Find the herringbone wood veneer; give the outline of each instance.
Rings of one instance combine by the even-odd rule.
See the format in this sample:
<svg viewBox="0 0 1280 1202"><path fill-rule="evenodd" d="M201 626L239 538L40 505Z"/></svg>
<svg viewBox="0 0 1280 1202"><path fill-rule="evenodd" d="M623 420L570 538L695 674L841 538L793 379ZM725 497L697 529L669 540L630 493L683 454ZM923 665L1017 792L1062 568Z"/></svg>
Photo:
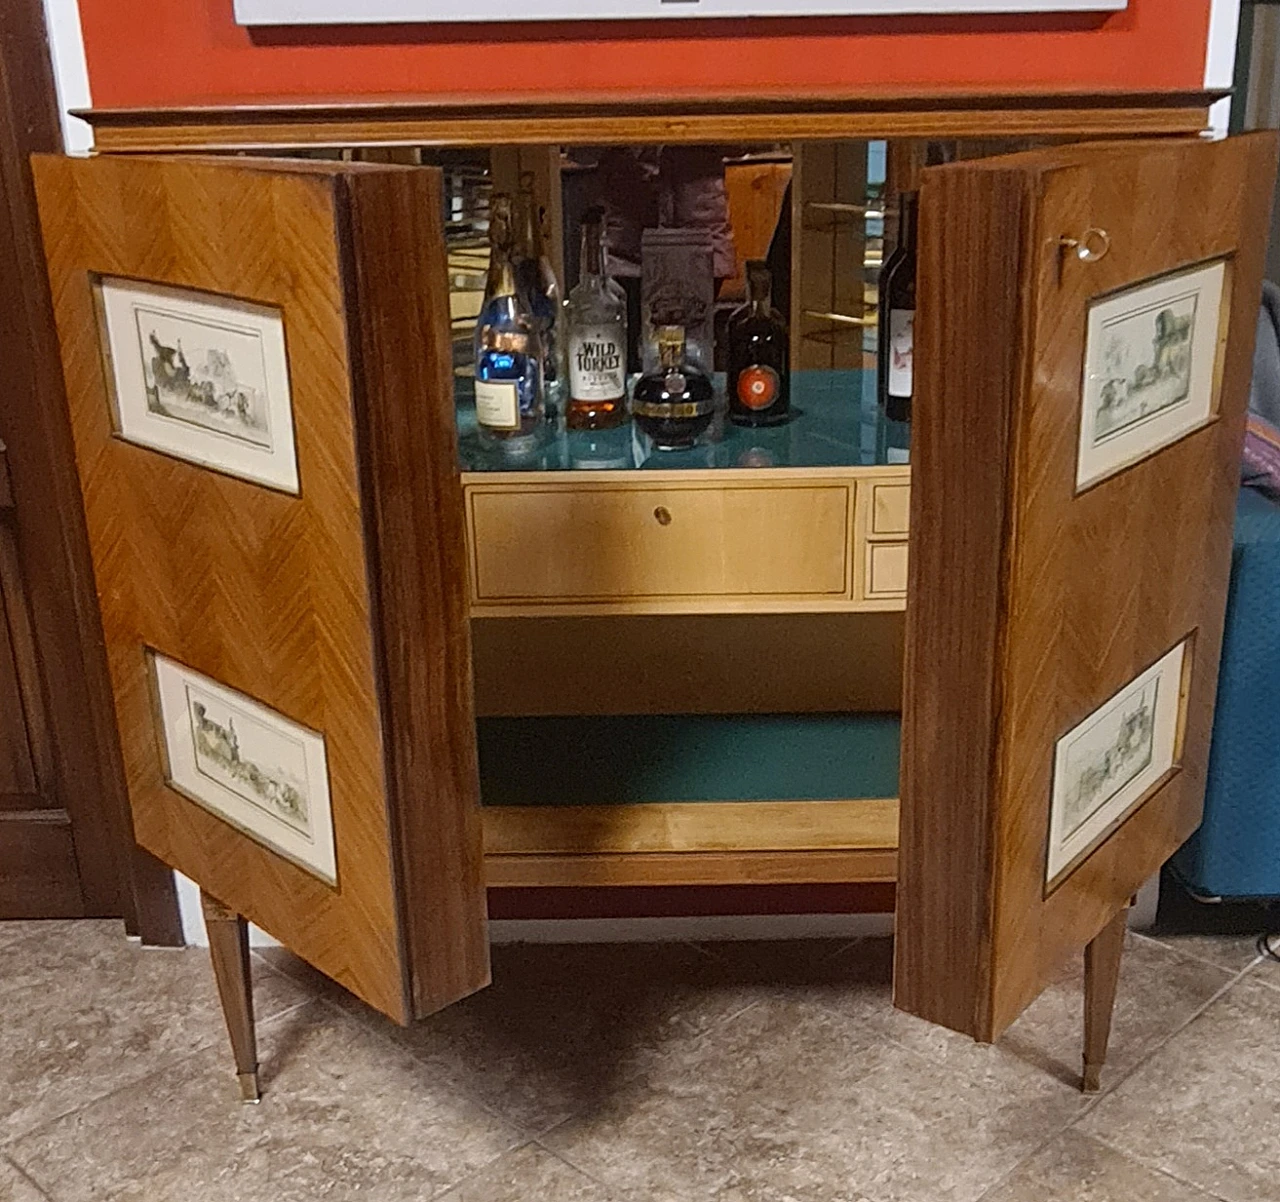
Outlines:
<svg viewBox="0 0 1280 1202"><path fill-rule="evenodd" d="M1094 938L1199 823L1212 719L1242 438L1276 145L1270 133L1214 143L1176 141L1065 148L926 170L923 184L902 788L896 1004L985 1040L996 1039L1072 954ZM1091 299L1180 267L1219 257L1229 258L1229 324L1220 362L1217 420L1077 496L1075 474L1087 304ZM1194 636L1180 768L1046 897L1045 876L1053 754L1057 740L1180 640ZM1092 226L1108 231L1111 250L1095 263L1060 254L1059 242Z"/></svg>
<svg viewBox="0 0 1280 1202"><path fill-rule="evenodd" d="M459 486L452 418L438 182L433 172L405 168L206 160L49 158L36 161L40 208L130 797L139 842L373 1005L404 1022L485 984L487 971ZM234 296L280 308L286 328L301 495L289 496L127 443L113 434L93 291L98 276L120 276ZM340 881L333 889L166 787L145 649L154 649L245 693L326 736Z"/></svg>

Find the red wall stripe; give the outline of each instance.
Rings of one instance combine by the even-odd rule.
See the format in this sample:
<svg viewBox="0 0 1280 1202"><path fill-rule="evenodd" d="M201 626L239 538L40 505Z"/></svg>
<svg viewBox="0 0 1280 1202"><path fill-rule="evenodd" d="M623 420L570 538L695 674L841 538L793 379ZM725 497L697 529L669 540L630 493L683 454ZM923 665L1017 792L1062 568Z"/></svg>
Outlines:
<svg viewBox="0 0 1280 1202"><path fill-rule="evenodd" d="M98 106L193 104L343 95L601 91L733 94L759 89L941 88L989 90L1095 88L1153 89L1201 87L1211 0L1131 0L1125 12L1030 17L785 19L487 26L415 26L248 30L235 25L229 0L79 0L93 96Z"/></svg>

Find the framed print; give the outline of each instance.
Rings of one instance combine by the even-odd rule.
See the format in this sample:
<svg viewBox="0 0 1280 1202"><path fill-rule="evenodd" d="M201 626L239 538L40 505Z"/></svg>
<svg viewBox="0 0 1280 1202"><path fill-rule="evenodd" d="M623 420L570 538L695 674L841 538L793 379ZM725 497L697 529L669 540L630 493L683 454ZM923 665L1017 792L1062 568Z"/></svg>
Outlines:
<svg viewBox="0 0 1280 1202"><path fill-rule="evenodd" d="M117 433L124 439L230 475L295 494L299 488L290 386L282 315L278 309L187 290L104 277L98 284L99 309Z"/></svg>
<svg viewBox="0 0 1280 1202"><path fill-rule="evenodd" d="M234 13L240 25L305 25L310 24L545 21L549 20L664 19L726 17L870 16L875 15L946 16L980 13L1037 13L1123 10L1129 0L589 0L483 0L368 0L235 0Z"/></svg>
<svg viewBox="0 0 1280 1202"><path fill-rule="evenodd" d="M1079 491L1155 453L1215 416L1221 354L1225 338L1227 264L1220 261L1148 281L1092 303L1088 309L1076 482Z"/></svg>
<svg viewBox="0 0 1280 1202"><path fill-rule="evenodd" d="M243 695L156 653L150 653L162 730L162 743L169 785L264 845L332 884L336 884L336 859L324 737Z"/></svg>
<svg viewBox="0 0 1280 1202"><path fill-rule="evenodd" d="M1057 742L1054 754L1046 883L1051 885L1137 808L1151 787L1178 763L1178 739L1190 640L1184 640L1123 688Z"/></svg>

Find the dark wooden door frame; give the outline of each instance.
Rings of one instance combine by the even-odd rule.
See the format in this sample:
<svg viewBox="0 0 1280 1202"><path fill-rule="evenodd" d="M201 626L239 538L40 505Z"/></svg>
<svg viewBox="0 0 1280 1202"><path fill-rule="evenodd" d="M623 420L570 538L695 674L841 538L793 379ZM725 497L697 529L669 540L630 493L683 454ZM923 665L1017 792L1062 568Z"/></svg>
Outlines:
<svg viewBox="0 0 1280 1202"><path fill-rule="evenodd" d="M41 0L5 0L0 6L0 364L0 440L7 442L20 568L31 610L54 777L49 786L71 821L86 916L123 916L128 932L159 946L183 942L172 872L136 846L129 814L70 430L29 162L32 152L63 150L57 101Z"/></svg>

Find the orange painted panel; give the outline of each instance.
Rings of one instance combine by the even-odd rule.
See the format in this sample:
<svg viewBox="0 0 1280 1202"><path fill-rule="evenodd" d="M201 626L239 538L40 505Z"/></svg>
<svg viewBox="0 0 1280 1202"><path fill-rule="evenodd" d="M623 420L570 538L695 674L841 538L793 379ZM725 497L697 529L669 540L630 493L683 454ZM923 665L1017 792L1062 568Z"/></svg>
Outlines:
<svg viewBox="0 0 1280 1202"><path fill-rule="evenodd" d="M1210 0L1133 0L1123 13L951 18L845 18L615 22L572 24L294 28L248 30L234 25L231 0L79 0L93 96L98 107L250 102L256 99L406 94L689 92L707 96L773 91L903 88L975 91L1198 88L1202 85Z"/></svg>

